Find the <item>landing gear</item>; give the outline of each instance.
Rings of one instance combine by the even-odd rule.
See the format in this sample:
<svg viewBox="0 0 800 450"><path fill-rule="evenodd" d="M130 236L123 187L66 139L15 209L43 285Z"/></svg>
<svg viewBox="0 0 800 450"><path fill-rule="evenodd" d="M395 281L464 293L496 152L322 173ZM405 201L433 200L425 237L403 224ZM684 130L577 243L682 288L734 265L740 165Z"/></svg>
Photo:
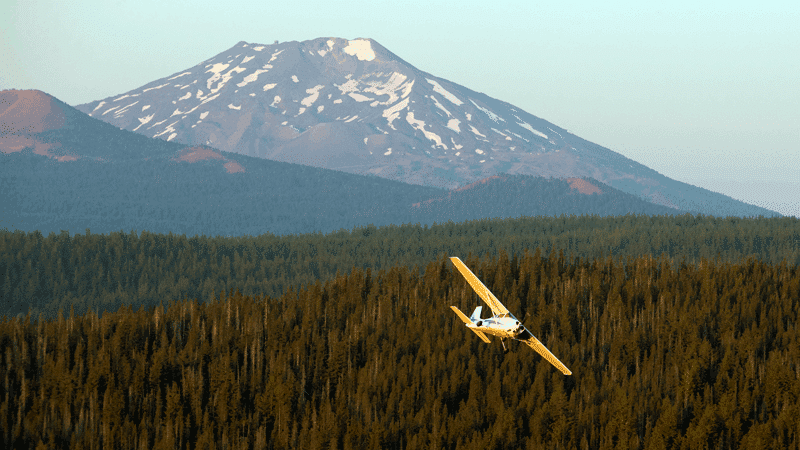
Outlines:
<svg viewBox="0 0 800 450"><path fill-rule="evenodd" d="M509 350L508 349L505 342L506 340L505 338L501 338L501 343L503 347L504 353L505 354L507 354Z"/></svg>

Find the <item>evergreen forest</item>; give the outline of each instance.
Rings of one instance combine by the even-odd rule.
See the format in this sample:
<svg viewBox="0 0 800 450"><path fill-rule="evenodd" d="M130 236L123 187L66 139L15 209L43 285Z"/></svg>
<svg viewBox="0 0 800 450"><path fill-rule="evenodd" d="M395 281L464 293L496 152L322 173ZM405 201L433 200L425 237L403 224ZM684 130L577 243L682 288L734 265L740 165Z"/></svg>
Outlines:
<svg viewBox="0 0 800 450"><path fill-rule="evenodd" d="M525 217L514 219L485 219L458 223L448 222L432 225L368 226L335 232L280 236L270 235L229 237L123 232L78 235L0 230L0 316L15 317L28 314L53 319L60 309L66 314L73 308L78 316L92 309L99 315L125 306L150 308L173 300L196 299L203 302L222 293L238 290L247 297L264 295L277 298L291 288L296 290L352 272L353 268L379 270L395 267L422 268L442 256L496 256L501 250L512 256L539 249L546 255L554 251L588 260L648 255L668 258L673 264L683 262L694 264L703 258L733 264L751 257L773 266L784 261L791 266L800 265L800 220L793 218L742 219L734 217L629 215L614 217L587 216Z"/></svg>
<svg viewBox="0 0 800 450"><path fill-rule="evenodd" d="M231 288L205 300L160 296L158 307L123 307L100 316L92 310L55 317L4 317L0 323L0 435L3 448L246 449L312 448L317 449L451 449L554 448L609 449L800 448L800 335L797 328L800 293L800 270L795 262L770 262L776 247L791 254L777 231L769 243L761 241L757 258L691 256L691 250L657 256L565 256L565 251L507 250L498 244L482 255L460 255L467 265L574 374L565 377L528 347L514 341L506 355L496 340L488 346L463 326L448 305L470 312L480 300L445 256L433 256L428 263L410 268L404 260L383 261L379 269L357 267L295 289L289 282L282 295L250 295ZM113 237L76 236L73 251L89 269L79 280L118 276L93 265ZM132 240L142 260L127 260L122 272L144 263L163 270L180 260L157 259L148 247L158 240L182 238L144 235ZM68 237L25 237L32 247ZM630 245L653 245L654 236L631 240ZM590 251L594 245L581 240L571 252ZM736 254L753 251L752 243L743 239ZM436 253L442 246L429 236L427 251ZM24 237L14 234L4 236L4 245ZM343 234L341 251L354 251Z"/></svg>

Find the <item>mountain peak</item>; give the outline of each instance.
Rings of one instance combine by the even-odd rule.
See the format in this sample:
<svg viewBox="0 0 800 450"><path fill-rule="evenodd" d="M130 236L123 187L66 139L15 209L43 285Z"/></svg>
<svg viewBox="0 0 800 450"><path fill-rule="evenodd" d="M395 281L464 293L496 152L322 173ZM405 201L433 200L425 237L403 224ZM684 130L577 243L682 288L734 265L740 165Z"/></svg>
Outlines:
<svg viewBox="0 0 800 450"><path fill-rule="evenodd" d="M69 107L48 94L38 90L6 90L0 92L0 138L0 153L13 153L22 151L30 148L36 154L47 156L62 161L74 161L76 156L62 153L54 154L50 151L60 146L39 135L45 132L61 129L67 121L64 108Z"/></svg>
<svg viewBox="0 0 800 450"><path fill-rule="evenodd" d="M56 103L55 98L39 90L6 90L0 92L0 123L2 123L2 136L13 134L17 135L43 132L48 130L60 128L64 123L64 113Z"/></svg>
<svg viewBox="0 0 800 450"><path fill-rule="evenodd" d="M589 177L660 204L692 211L704 210L684 200L694 195L649 168L600 146L587 142L563 129L520 108L415 68L370 38L322 37L310 40L263 44L242 42L197 65L119 95L77 106L79 110L122 129L188 145L204 145L228 152L355 173L374 175L409 183L453 189L493 175L502 174L581 178Z"/></svg>

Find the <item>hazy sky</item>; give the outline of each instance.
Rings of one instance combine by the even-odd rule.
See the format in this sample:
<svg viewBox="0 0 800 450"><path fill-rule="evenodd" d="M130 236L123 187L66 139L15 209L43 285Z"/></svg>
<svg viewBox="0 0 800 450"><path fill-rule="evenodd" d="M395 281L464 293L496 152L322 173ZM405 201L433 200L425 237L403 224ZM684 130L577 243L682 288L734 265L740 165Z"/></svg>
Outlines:
<svg viewBox="0 0 800 450"><path fill-rule="evenodd" d="M507 102L672 177L800 218L800 2L715 2L706 6L695 2L673 2L661 8L640 2L602 4L598 2L410 1L228 1L2 0L0 7L0 88L40 89L74 106L120 93L197 64L241 41L270 44L274 41L306 40L319 37L372 38L417 68Z"/></svg>

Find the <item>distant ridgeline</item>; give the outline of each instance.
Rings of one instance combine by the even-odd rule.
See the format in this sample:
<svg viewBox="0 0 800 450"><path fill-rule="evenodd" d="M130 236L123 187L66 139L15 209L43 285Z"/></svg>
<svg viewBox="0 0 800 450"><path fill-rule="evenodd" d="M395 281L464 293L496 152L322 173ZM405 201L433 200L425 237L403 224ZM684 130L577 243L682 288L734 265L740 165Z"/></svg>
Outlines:
<svg viewBox="0 0 800 450"><path fill-rule="evenodd" d="M536 231L518 238L557 242L572 231L579 239L620 231L606 243L631 238L631 245L682 236L676 243L692 252L714 252L725 239L742 244L729 255L787 253L786 221L718 222L687 217L655 228L648 219L610 219L590 227L590 220L487 222L428 229L409 227L280 240L184 240L152 235L75 238L51 237L39 264L22 265L43 278L54 270L60 287L77 281L86 296L102 296L108 284L123 293L146 266L141 296L175 297L170 284L187 289L204 278L244 286L258 281L263 259L249 259L260 251L272 251L281 277L310 272L309 250L325 271L355 257L381 266L381 272L357 269L276 298L225 293L207 302L176 301L149 310L125 308L99 317L94 313L48 321L22 319L0 320L0 440L5 448L171 448L344 449L664 448L787 449L800 445L800 365L800 335L797 331L800 273L797 265L769 264L752 258L737 265L704 260L695 265L673 264L666 258L630 257L623 264L612 259L574 260L555 254L464 258L477 275L574 373L566 378L536 353L515 341L505 356L497 342L487 345L463 327L447 306L471 309L479 300L446 258L433 259L419 272L398 264L409 251L418 262L451 246L464 251L474 243L510 241L515 226L526 225ZM5 235L5 244L15 237L26 253L39 248L38 238ZM51 251L80 269L67 274L45 255ZM748 238L763 233L758 247Z"/></svg>
<svg viewBox="0 0 800 450"><path fill-rule="evenodd" d="M428 226L414 225L358 228L326 234L242 237L190 237L142 232L74 235L0 231L0 316L12 317L30 312L35 319L40 314L53 318L59 309L67 314L73 306L76 313L114 311L122 305L149 308L159 304L186 299L206 300L236 290L245 295L278 297L288 290L328 280L357 268L376 272L398 266L422 268L444 256L487 257L504 253L519 258L525 251L545 257L554 252L591 261L611 257L624 259L644 255L663 256L675 263L698 263L704 259L736 264L750 257L772 265L785 261L790 267L800 265L800 220L793 218L748 219L687 216L553 217L484 220Z"/></svg>
<svg viewBox="0 0 800 450"><path fill-rule="evenodd" d="M333 231L367 225L412 224L527 216L596 214L606 216L631 214L665 215L678 214L678 210L656 205L593 180L582 182L603 187L595 193L578 193L567 180L519 175L498 177L455 191L407 184L371 176L363 176L312 167L228 154L232 162L249 168L243 173L228 174L222 167L222 159L210 159L192 163L176 161L170 153L156 154L146 159L113 161L83 159L66 164L31 154L4 155L0 168L0 189L3 193L4 208L0 226L30 232L38 230L45 234L66 230L75 235L89 228L96 233L137 230L188 235L241 236L267 234L283 235ZM207 153L223 158L222 154L206 149ZM170 143L153 141L163 147Z"/></svg>

